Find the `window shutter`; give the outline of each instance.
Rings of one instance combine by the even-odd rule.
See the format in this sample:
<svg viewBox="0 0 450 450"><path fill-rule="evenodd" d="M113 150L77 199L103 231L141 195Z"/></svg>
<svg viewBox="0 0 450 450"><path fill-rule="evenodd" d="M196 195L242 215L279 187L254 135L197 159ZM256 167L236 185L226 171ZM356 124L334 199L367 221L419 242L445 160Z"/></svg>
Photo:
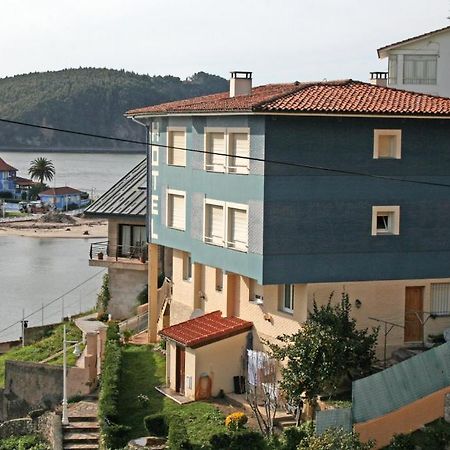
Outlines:
<svg viewBox="0 0 450 450"><path fill-rule="evenodd" d="M186 151L179 148L186 148L185 131L169 131L169 145L178 148L168 148L168 165L186 166Z"/></svg>
<svg viewBox="0 0 450 450"><path fill-rule="evenodd" d="M174 228L182 230L186 229L185 228L185 200L184 196L180 195L173 194L169 194L169 209L168 226Z"/></svg>
<svg viewBox="0 0 450 450"><path fill-rule="evenodd" d="M212 154L206 154L206 169L214 171L224 171L226 157L225 156L226 151L225 144L225 137L224 133L215 132L213 133L207 133L207 151L210 152L219 153L222 155Z"/></svg>
<svg viewBox="0 0 450 450"><path fill-rule="evenodd" d="M249 137L247 133L234 133L230 135L230 143L231 147L230 152L230 164L229 168L230 172L243 173L247 173L249 165L249 160L244 158L249 158Z"/></svg>
<svg viewBox="0 0 450 450"><path fill-rule="evenodd" d="M223 210L223 206L213 205L206 205L206 215L207 213L206 222L206 241L218 245L223 245L224 237L224 229Z"/></svg>
<svg viewBox="0 0 450 450"><path fill-rule="evenodd" d="M248 235L248 229L247 212L244 210L230 208L229 213L229 231L230 229L229 243L232 248L235 248L245 250L247 249Z"/></svg>
<svg viewBox="0 0 450 450"><path fill-rule="evenodd" d="M450 313L450 283L438 283L436 284L431 284L431 313L438 315L446 315Z"/></svg>

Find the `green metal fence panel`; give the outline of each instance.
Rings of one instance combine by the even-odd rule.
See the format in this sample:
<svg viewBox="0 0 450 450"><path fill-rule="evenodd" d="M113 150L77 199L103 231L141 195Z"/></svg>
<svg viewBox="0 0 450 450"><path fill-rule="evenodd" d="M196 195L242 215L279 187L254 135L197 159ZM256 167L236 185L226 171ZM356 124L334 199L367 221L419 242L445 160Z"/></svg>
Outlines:
<svg viewBox="0 0 450 450"><path fill-rule="evenodd" d="M320 435L325 431L330 428L341 428L347 431L352 431L352 415L351 408L344 408L340 409L335 409L331 410L319 411L316 414L316 426L315 430L316 434Z"/></svg>
<svg viewBox="0 0 450 450"><path fill-rule="evenodd" d="M450 343L445 343L438 347L429 350L383 371L365 378L353 382L352 394L353 418L354 423L363 422L384 415L434 392L450 385Z"/></svg>

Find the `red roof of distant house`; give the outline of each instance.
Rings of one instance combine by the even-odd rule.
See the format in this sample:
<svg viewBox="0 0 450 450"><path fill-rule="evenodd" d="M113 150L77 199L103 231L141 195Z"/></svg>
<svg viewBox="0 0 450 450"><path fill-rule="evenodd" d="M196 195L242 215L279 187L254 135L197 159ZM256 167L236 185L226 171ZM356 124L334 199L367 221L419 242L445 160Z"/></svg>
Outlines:
<svg viewBox="0 0 450 450"><path fill-rule="evenodd" d="M0 171L17 171L17 169L12 166L8 164L1 158L0 159Z"/></svg>
<svg viewBox="0 0 450 450"><path fill-rule="evenodd" d="M81 194L81 191L78 190L70 187L65 186L67 187L59 187L51 188L39 193L39 195L64 195L77 194Z"/></svg>
<svg viewBox="0 0 450 450"><path fill-rule="evenodd" d="M38 183L30 179L19 177L16 176L14 180L17 185L22 186L32 186Z"/></svg>
<svg viewBox="0 0 450 450"><path fill-rule="evenodd" d="M216 311L193 319L165 328L159 334L164 337L175 341L185 346L194 348L202 346L242 333L251 329L253 325L252 323L235 317L222 317L221 311Z"/></svg>
<svg viewBox="0 0 450 450"><path fill-rule="evenodd" d="M429 32L419 35L402 40L382 47L377 50L379 58L380 56L380 52L381 52L389 48L399 46L397 45L402 45L406 43L420 39L425 38L436 33L438 33L450 30L450 26L446 26L446 27Z"/></svg>
<svg viewBox="0 0 450 450"><path fill-rule="evenodd" d="M450 99L374 85L354 80L342 80L322 82L281 84L267 85L253 88L251 94L234 97L230 97L228 92L220 93L131 110L127 114L131 116L150 115L239 112L325 114L337 114L342 115L351 114L432 116L437 117L450 116Z"/></svg>

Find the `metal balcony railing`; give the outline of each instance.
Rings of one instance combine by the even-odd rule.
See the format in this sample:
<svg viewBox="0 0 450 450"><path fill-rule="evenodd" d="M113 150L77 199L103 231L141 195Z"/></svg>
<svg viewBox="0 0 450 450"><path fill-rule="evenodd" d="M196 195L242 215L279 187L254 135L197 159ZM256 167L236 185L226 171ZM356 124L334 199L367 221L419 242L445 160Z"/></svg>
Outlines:
<svg viewBox="0 0 450 450"><path fill-rule="evenodd" d="M100 242L91 243L89 256L91 260L96 259L100 260L104 258L113 258L116 262L120 259L135 259L139 260L143 263L147 261L147 246L144 244L135 246L125 245L112 245L107 241Z"/></svg>

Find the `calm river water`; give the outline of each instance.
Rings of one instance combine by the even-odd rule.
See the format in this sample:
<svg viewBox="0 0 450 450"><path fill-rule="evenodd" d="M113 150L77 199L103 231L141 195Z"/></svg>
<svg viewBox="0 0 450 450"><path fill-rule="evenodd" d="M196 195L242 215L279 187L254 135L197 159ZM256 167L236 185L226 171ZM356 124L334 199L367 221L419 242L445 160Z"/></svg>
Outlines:
<svg viewBox="0 0 450 450"><path fill-rule="evenodd" d="M74 314L92 307L95 303L103 272L101 268L92 268L88 266L89 247L92 239L35 238L14 236L1 237L0 238L0 342L20 337L20 325L16 325L6 331L1 331L21 318L23 308L26 316L37 311L29 320L31 325L56 322L60 320L64 309L64 314ZM145 157L141 154L130 154L32 153L1 152L0 157L19 170L18 175L26 178L30 161L39 156L46 156L54 162L57 176L55 186L66 185L91 192L93 188L96 194L102 194L135 165ZM42 318L41 305L51 302L83 282L84 284L46 308Z"/></svg>

